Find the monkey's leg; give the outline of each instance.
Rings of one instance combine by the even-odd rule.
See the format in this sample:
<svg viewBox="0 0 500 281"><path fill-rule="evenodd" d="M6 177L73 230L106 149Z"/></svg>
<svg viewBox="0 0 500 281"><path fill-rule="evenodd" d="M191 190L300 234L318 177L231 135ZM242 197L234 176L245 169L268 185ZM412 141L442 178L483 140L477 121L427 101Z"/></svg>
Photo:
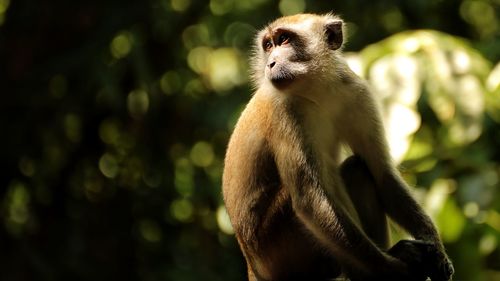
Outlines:
<svg viewBox="0 0 500 281"><path fill-rule="evenodd" d="M374 179L365 163L359 156L353 155L345 160L341 166L341 174L343 181L360 219L364 231L381 249L387 249L389 245L389 236L387 219L377 194Z"/></svg>

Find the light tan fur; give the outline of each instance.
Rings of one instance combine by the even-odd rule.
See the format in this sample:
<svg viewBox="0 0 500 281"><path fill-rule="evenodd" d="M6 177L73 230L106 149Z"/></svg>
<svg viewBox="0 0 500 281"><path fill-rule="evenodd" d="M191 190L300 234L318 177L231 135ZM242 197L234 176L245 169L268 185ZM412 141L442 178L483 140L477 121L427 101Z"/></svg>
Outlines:
<svg viewBox="0 0 500 281"><path fill-rule="evenodd" d="M252 62L253 80L257 90L240 117L227 149L223 179L224 200L239 243L248 263L250 280L291 280L297 278L312 280L324 280L338 275L338 265L351 279L376 278L381 277L390 280L411 277L409 265L386 252L388 246L386 213L416 238L430 242L437 247L442 263L449 263L436 230L431 221L411 196L390 159L378 107L366 84L349 69L335 40L343 40L344 32L336 34L338 27L343 25L340 18L331 14L322 15L302 14L278 19L258 33ZM340 162L340 149L345 143L356 156L345 165ZM266 40L273 43L266 51ZM283 44L279 43L282 38L289 38Z"/></svg>

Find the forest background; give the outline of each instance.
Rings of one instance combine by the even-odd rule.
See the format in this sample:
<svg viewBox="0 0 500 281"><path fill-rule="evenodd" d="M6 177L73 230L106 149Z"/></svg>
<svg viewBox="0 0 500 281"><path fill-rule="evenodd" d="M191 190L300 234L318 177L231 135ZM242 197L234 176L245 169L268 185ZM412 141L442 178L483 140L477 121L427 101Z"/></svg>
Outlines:
<svg viewBox="0 0 500 281"><path fill-rule="evenodd" d="M255 32L276 17L300 12L337 13L347 21L349 39L345 52L350 66L370 83L383 105L391 151L416 197L436 222L456 269L456 280L500 280L500 164L500 4L499 0L387 0L375 1L237 0L55 1L0 0L0 184L0 280L245 280L245 264L227 218L221 197L221 176L226 145L236 120L252 92L248 79L248 61ZM402 232L394 228L394 238L405 237Z"/></svg>

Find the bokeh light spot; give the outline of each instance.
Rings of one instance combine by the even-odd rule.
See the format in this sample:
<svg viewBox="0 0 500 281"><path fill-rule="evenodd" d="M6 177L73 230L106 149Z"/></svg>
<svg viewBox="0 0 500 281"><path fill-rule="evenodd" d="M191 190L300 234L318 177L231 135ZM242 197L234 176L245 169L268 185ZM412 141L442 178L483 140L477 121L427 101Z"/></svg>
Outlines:
<svg viewBox="0 0 500 281"><path fill-rule="evenodd" d="M135 90L131 92L130 92L127 98L127 104L128 110L131 116L136 119L142 117L148 111L149 107L149 98L147 92L143 90Z"/></svg>
<svg viewBox="0 0 500 281"><path fill-rule="evenodd" d="M476 217L479 213L479 205L475 202L469 202L465 204L463 208L464 215L469 218L471 218Z"/></svg>
<svg viewBox="0 0 500 281"><path fill-rule="evenodd" d="M184 29L182 33L182 38L184 45L187 49L191 49L200 46L209 45L210 41L210 33L208 27L204 24L195 24L197 25L192 25Z"/></svg>
<svg viewBox="0 0 500 281"><path fill-rule="evenodd" d="M493 92L495 89L499 89L500 87L500 63L497 63L497 64L491 72L487 79L486 84L488 90ZM497 95L500 94L500 91L497 91Z"/></svg>
<svg viewBox="0 0 500 281"><path fill-rule="evenodd" d="M358 76L363 77L364 77L364 69L362 60L359 55L358 55L354 53L347 53L346 56L346 61L350 69L358 75Z"/></svg>
<svg viewBox="0 0 500 281"><path fill-rule="evenodd" d="M139 224L139 230L143 239L149 242L153 243L161 241L162 237L162 232L160 227L157 222L153 221L154 220L144 219L146 220L141 220Z"/></svg>
<svg viewBox="0 0 500 281"><path fill-rule="evenodd" d="M185 158L179 158L175 163L175 173L174 182L177 192L184 197L188 197L193 193L194 187L194 169L189 160Z"/></svg>
<svg viewBox="0 0 500 281"><path fill-rule="evenodd" d="M189 67L194 71L198 73L201 73L206 72L209 64L209 61L210 55L212 51L210 48L206 47L196 47L189 52L187 59Z"/></svg>
<svg viewBox="0 0 500 281"><path fill-rule="evenodd" d="M246 0L244 1L235 1L234 4L236 9L241 10L247 11L250 10L254 10L266 2L270 1L268 0Z"/></svg>
<svg viewBox="0 0 500 281"><path fill-rule="evenodd" d="M86 198L91 202L98 202L102 197L103 186L101 181L99 177L95 173L94 169L88 169L86 172L88 173L83 183L84 191Z"/></svg>
<svg viewBox="0 0 500 281"><path fill-rule="evenodd" d="M66 136L69 140L75 143L76 143L80 142L82 135L82 123L81 119L78 115L74 114L67 114L64 118L64 128Z"/></svg>
<svg viewBox="0 0 500 281"><path fill-rule="evenodd" d="M187 10L191 4L191 1L189 0L171 0L171 3L170 3L173 10L179 12L183 12Z"/></svg>
<svg viewBox="0 0 500 281"><path fill-rule="evenodd" d="M103 121L102 121L99 127L99 135L102 141L107 144L117 144L119 140L121 134L120 133L117 122L113 119L107 119Z"/></svg>
<svg viewBox="0 0 500 281"><path fill-rule="evenodd" d="M466 225L466 221L463 215L454 198L448 197L439 214L437 217L437 224L441 232L442 239L446 242L454 242L458 240L462 234L464 229Z"/></svg>
<svg viewBox="0 0 500 281"><path fill-rule="evenodd" d="M241 58L237 50L233 48L222 48L216 50L211 53L210 57L208 73L212 87L217 91L220 92L229 90L235 86L243 83L246 79L246 77L242 71L241 62Z"/></svg>
<svg viewBox="0 0 500 281"><path fill-rule="evenodd" d="M486 222L497 231L500 232L500 213L494 210L491 210L487 212Z"/></svg>
<svg viewBox="0 0 500 281"><path fill-rule="evenodd" d="M400 10L396 7L394 6L384 13L382 15L382 23L387 30L391 32L394 32L402 28L403 21L403 17Z"/></svg>
<svg viewBox="0 0 500 281"><path fill-rule="evenodd" d="M24 176L30 177L34 175L36 171L36 166L34 161L30 158L26 157L22 157L19 161L19 169Z"/></svg>
<svg viewBox="0 0 500 281"><path fill-rule="evenodd" d="M161 76L160 83L160 87L163 93L170 95L175 93L179 91L182 85L181 82L181 76L175 71L169 71L165 73Z"/></svg>
<svg viewBox="0 0 500 281"><path fill-rule="evenodd" d="M210 8L211 12L215 15L223 15L229 12L233 9L234 4L234 0L211 0L210 3Z"/></svg>
<svg viewBox="0 0 500 281"><path fill-rule="evenodd" d="M203 141L199 141L201 142L198 142L193 146L191 150L190 157L193 163L197 166L203 167L207 167L211 165L214 160L215 155L211 144Z"/></svg>
<svg viewBox="0 0 500 281"><path fill-rule="evenodd" d="M224 33L224 40L227 45L235 47L246 47L250 44L255 32L255 28L250 25L246 23L240 22L232 22L226 29ZM240 2L245 2L243 1L237 1Z"/></svg>
<svg viewBox="0 0 500 281"><path fill-rule="evenodd" d="M219 206L216 213L217 223L221 231L227 234L234 234L234 231L228 215L226 209L222 204L221 206Z"/></svg>
<svg viewBox="0 0 500 281"><path fill-rule="evenodd" d="M498 246L498 240L496 236L490 233L488 233L481 237L481 238L479 242L479 249L482 255L488 255L492 253Z"/></svg>
<svg viewBox="0 0 500 281"><path fill-rule="evenodd" d="M196 78L189 80L185 85L184 89L184 93L195 98L201 97L199 96L207 92L206 88L201 80L197 78Z"/></svg>
<svg viewBox="0 0 500 281"><path fill-rule="evenodd" d="M306 4L304 0L281 0L279 4L279 9L282 15L286 16L304 12L306 7Z"/></svg>
<svg viewBox="0 0 500 281"><path fill-rule="evenodd" d="M499 27L498 21L496 17L495 9L488 1L472 0L466 0L461 3L460 8L460 14L464 20L474 26L481 37L486 38L494 35L497 31Z"/></svg>
<svg viewBox="0 0 500 281"><path fill-rule="evenodd" d="M11 183L9 187L7 196L8 204L8 219L15 224L21 225L25 224L28 220L30 215L29 212L28 205L30 201L30 195L25 185L26 184L16 181Z"/></svg>
<svg viewBox="0 0 500 281"><path fill-rule="evenodd" d="M0 0L0 26L4 23L5 19L5 15L10 5L10 0Z"/></svg>
<svg viewBox="0 0 500 281"><path fill-rule="evenodd" d="M131 33L126 31L123 31L116 35L113 39L110 45L110 49L111 53L114 58L119 59L124 57L128 55L132 49L133 37Z"/></svg>
<svg viewBox="0 0 500 281"><path fill-rule="evenodd" d="M10 4L10 0L0 0L0 14L2 14L6 12Z"/></svg>
<svg viewBox="0 0 500 281"><path fill-rule="evenodd" d="M222 48L214 50L208 47L198 47L191 50L188 55L188 64L192 70L204 76L208 80L209 84L218 94L222 94L237 85L239 85L246 81L246 75L243 70L243 60L238 50L234 48Z"/></svg>
<svg viewBox="0 0 500 281"><path fill-rule="evenodd" d="M194 212L194 208L191 202L187 199L177 199L172 202L170 208L172 216L177 220L181 222L189 222L192 218Z"/></svg>
<svg viewBox="0 0 500 281"><path fill-rule="evenodd" d="M108 153L106 153L100 158L99 163L99 168L102 174L107 177L110 178L114 178L118 174L119 170L118 162L114 156Z"/></svg>
<svg viewBox="0 0 500 281"><path fill-rule="evenodd" d="M452 53L452 60L455 70L456 73L460 74L464 74L468 72L469 72L471 65L471 59L470 57L465 51L461 50L457 50Z"/></svg>
<svg viewBox="0 0 500 281"><path fill-rule="evenodd" d="M388 110L387 125L387 137L390 144L390 152L395 161L400 162L408 150L411 140L410 136L416 131L417 131L421 124L420 115L410 108L399 104L392 104Z"/></svg>
<svg viewBox="0 0 500 281"><path fill-rule="evenodd" d="M442 209L446 201L450 194L456 187L456 181L449 179L444 179L440 178L435 180L432 185L426 197L424 204L426 210L430 213L431 217L435 217Z"/></svg>

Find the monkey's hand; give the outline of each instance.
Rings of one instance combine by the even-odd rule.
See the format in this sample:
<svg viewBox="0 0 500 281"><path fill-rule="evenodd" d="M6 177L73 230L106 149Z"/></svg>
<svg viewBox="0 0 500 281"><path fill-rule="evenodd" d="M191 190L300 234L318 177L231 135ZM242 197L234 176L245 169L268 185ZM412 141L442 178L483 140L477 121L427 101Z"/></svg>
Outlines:
<svg viewBox="0 0 500 281"><path fill-rule="evenodd" d="M450 280L454 272L454 268L451 262L445 253L439 248L434 244L433 245L426 254L428 259L427 265L429 268L429 276L432 281L446 281Z"/></svg>
<svg viewBox="0 0 500 281"><path fill-rule="evenodd" d="M434 243L420 240L401 240L388 251L389 254L399 259L407 264L411 272L417 276L423 276L424 281L426 277L430 277L432 281L449 281L454 272L454 271L451 261L447 258L446 254L439 249Z"/></svg>
<svg viewBox="0 0 500 281"><path fill-rule="evenodd" d="M402 261L407 264L409 270L412 276L419 280L426 280L430 273L429 268L427 268L426 253L429 252L432 247L432 243L419 240L401 240L393 246L388 252L388 254Z"/></svg>

